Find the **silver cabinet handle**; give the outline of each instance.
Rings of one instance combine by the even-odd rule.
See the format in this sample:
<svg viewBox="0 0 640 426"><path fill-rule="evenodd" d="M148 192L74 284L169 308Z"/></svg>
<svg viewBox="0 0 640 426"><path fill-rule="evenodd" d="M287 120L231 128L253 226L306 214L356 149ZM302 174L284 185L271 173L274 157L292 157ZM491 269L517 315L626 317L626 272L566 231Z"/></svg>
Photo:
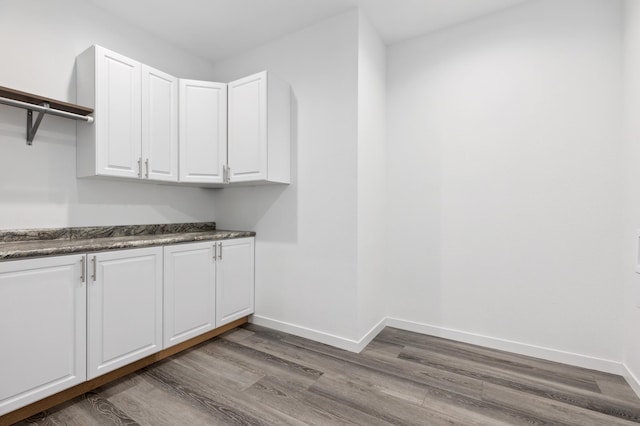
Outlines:
<svg viewBox="0 0 640 426"><path fill-rule="evenodd" d="M228 165L227 167L227 183L230 183L231 171L231 169Z"/></svg>
<svg viewBox="0 0 640 426"><path fill-rule="evenodd" d="M217 257L217 243L214 243L213 250L213 260L215 261Z"/></svg>
<svg viewBox="0 0 640 426"><path fill-rule="evenodd" d="M91 260L92 260L93 266L93 273L91 277L94 282L96 281L97 277L97 261L96 256L93 256Z"/></svg>
<svg viewBox="0 0 640 426"><path fill-rule="evenodd" d="M138 160L138 177L141 178L142 176L142 160L141 156Z"/></svg>
<svg viewBox="0 0 640 426"><path fill-rule="evenodd" d="M85 265L86 259L84 255L81 259L81 282L84 283L85 283L86 279L86 263Z"/></svg>
<svg viewBox="0 0 640 426"><path fill-rule="evenodd" d="M148 157L145 161L146 170L145 177L146 178L148 179L149 177L149 161Z"/></svg>
<svg viewBox="0 0 640 426"><path fill-rule="evenodd" d="M227 181L227 168L226 164L224 165L223 166L223 183L226 183Z"/></svg>
<svg viewBox="0 0 640 426"><path fill-rule="evenodd" d="M219 260L222 260L222 254L223 248L222 243L219 243L219 249L218 256Z"/></svg>

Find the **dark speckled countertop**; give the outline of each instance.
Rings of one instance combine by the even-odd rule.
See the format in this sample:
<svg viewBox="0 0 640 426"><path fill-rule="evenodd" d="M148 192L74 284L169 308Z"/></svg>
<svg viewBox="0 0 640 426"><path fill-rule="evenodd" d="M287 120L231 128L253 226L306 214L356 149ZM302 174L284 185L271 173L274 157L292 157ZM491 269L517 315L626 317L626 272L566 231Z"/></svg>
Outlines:
<svg viewBox="0 0 640 426"><path fill-rule="evenodd" d="M89 227L13 230L0 231L0 260L7 260L54 255L112 250L166 245L189 242L220 240L255 236L255 232L247 231L235 231L217 230L214 222L198 223Z"/></svg>

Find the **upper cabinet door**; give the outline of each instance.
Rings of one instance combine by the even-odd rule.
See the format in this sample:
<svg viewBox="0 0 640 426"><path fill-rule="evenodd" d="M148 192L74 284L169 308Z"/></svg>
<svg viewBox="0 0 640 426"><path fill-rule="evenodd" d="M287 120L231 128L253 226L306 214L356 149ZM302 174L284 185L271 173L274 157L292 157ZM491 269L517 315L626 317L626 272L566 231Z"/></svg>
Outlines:
<svg viewBox="0 0 640 426"><path fill-rule="evenodd" d="M178 80L174 77L145 65L142 65L142 144L143 178L153 180L177 182L178 178Z"/></svg>
<svg viewBox="0 0 640 426"><path fill-rule="evenodd" d="M141 156L141 67L139 63L128 58L100 47L96 46L95 50L96 60L96 103L95 122L97 134L97 174L134 178L139 177L140 168L138 162Z"/></svg>
<svg viewBox="0 0 640 426"><path fill-rule="evenodd" d="M230 171L229 182L255 182L290 183L290 167L291 90L289 84L264 71L257 74L229 83L229 93L228 112L229 116L228 165Z"/></svg>
<svg viewBox="0 0 640 426"><path fill-rule="evenodd" d="M257 74L229 83L229 128L228 165L230 169L230 182L262 181L267 179L267 75L265 71Z"/></svg>
<svg viewBox="0 0 640 426"><path fill-rule="evenodd" d="M221 83L179 79L179 101L180 181L196 183L224 183L224 168L227 158L227 84Z"/></svg>

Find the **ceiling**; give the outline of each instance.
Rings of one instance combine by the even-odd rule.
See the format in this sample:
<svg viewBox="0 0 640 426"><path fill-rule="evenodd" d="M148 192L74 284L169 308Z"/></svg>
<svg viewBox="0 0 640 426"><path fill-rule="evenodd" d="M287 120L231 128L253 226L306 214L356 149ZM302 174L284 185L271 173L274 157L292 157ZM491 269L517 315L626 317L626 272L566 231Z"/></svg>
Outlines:
<svg viewBox="0 0 640 426"><path fill-rule="evenodd" d="M157 0L89 0L94 4L123 18L159 37L212 62L225 58L268 42L327 18L358 7L371 22L387 45L493 12L528 0L183 0L179 1Z"/></svg>

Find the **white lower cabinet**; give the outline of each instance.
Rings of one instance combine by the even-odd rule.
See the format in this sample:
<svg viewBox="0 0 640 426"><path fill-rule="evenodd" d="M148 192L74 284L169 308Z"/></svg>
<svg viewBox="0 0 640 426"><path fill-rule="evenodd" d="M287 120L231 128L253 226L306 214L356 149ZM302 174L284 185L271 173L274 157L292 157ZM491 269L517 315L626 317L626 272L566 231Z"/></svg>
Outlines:
<svg viewBox="0 0 640 426"><path fill-rule="evenodd" d="M254 237L95 253L0 262L0 416L56 393L119 368L169 347L254 313Z"/></svg>
<svg viewBox="0 0 640 426"><path fill-rule="evenodd" d="M86 318L86 290L84 276L84 254L37 259L19 260L0 263L0 334L1 338L0 361L0 415L4 414L85 381L86 377Z"/></svg>
<svg viewBox="0 0 640 426"><path fill-rule="evenodd" d="M162 349L162 263L163 255L162 246L149 248L113 251L89 255L89 276L87 290L87 379L91 379L157 352Z"/></svg>
<svg viewBox="0 0 640 426"><path fill-rule="evenodd" d="M216 255L214 251L217 243L211 242L193 243L168 246L164 246L164 337L163 342L165 349L215 328L215 281Z"/></svg>
<svg viewBox="0 0 640 426"><path fill-rule="evenodd" d="M240 238L222 241L218 243L218 260L216 286L216 326L219 327L235 320L254 313L254 238Z"/></svg>

